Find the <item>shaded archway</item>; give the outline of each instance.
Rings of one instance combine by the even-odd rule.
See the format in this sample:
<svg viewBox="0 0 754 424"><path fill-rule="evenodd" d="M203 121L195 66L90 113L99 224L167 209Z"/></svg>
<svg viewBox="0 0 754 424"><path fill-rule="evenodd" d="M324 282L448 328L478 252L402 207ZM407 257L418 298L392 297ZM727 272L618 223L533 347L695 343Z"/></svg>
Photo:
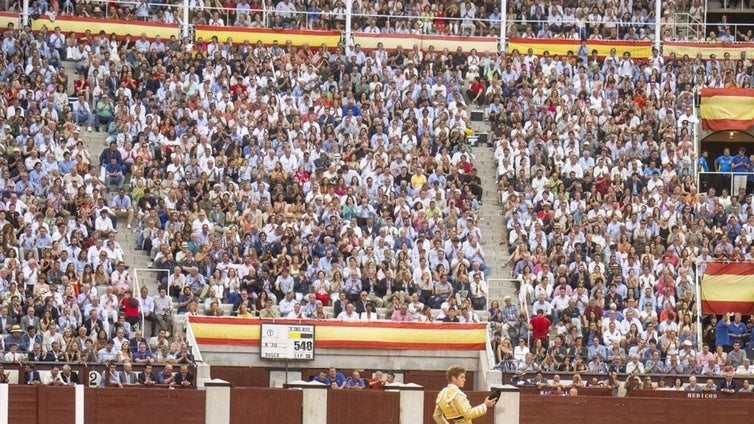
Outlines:
<svg viewBox="0 0 754 424"><path fill-rule="evenodd" d="M730 190L731 194L735 194L732 189L732 182L730 176L715 174L715 160L722 155L725 148L730 149L730 155L737 155L739 148L745 148L747 156L754 154L754 126L745 131L737 130L717 131L709 133L700 141L699 152L701 154L706 151L708 155L707 160L710 170L714 173L707 174L699 173L699 192L706 192L711 187L719 188L717 194L720 194L720 189L726 187Z"/></svg>

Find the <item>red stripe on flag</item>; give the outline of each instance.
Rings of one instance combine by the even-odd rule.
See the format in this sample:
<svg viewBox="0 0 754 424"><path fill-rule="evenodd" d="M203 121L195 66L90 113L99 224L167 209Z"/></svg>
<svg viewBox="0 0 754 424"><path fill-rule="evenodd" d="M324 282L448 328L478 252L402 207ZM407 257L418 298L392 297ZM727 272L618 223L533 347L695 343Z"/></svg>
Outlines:
<svg viewBox="0 0 754 424"><path fill-rule="evenodd" d="M738 130L746 130L753 125L751 120L720 119L702 119L702 128L705 130L715 131Z"/></svg>
<svg viewBox="0 0 754 424"><path fill-rule="evenodd" d="M701 94L702 98L706 97L721 96L738 96L751 97L754 93L754 89L748 88L706 88L701 90Z"/></svg>
<svg viewBox="0 0 754 424"><path fill-rule="evenodd" d="M705 275L750 275L754 276L754 263L744 262L708 262L705 272Z"/></svg>
<svg viewBox="0 0 754 424"><path fill-rule="evenodd" d="M754 314L754 302L724 301L712 301L702 300L702 313L707 314L715 314L720 315L732 312L738 312L745 315Z"/></svg>
<svg viewBox="0 0 754 424"><path fill-rule="evenodd" d="M216 345L239 346L260 346L260 339L248 339L226 338L197 337L196 340L197 344Z"/></svg>

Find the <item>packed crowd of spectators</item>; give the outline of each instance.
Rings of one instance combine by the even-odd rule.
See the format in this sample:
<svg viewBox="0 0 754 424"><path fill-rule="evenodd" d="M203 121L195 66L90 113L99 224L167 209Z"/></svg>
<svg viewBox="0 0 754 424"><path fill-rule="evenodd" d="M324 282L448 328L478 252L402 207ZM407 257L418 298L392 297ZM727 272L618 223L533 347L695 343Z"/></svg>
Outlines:
<svg viewBox="0 0 754 424"><path fill-rule="evenodd" d="M692 139L696 126L693 91L716 83L719 62L713 58L696 62L671 56L665 60L655 52L648 60L632 61L628 56L610 55L603 59L593 57L577 66L546 55L537 57L530 53L508 55L489 108L496 125L496 154L506 228L499 245L510 248L512 276L519 281L518 299L504 299L505 306L490 311L490 319L499 323L498 358L511 371L602 372L705 375L750 374L752 319L738 314L702 317L702 329L697 325L695 283L709 260L751 260L751 197L746 176L735 174L752 170L745 148L734 157L726 150L719 158L695 157ZM694 169L734 173L735 194L712 187L699 194ZM752 63L742 60L739 64L750 71Z"/></svg>
<svg viewBox="0 0 754 424"><path fill-rule="evenodd" d="M124 248L115 239L118 215L128 220L127 207L116 198L111 201L106 192L124 184L125 161L111 161L127 151L105 151L99 158L108 166L100 167L94 152L88 150L81 136L81 131L93 131L92 126L107 129L114 117L121 118L129 114L126 96L116 97L117 90L132 97L126 72L120 75L120 67L107 58L83 68L69 92L69 76L62 65L60 52L54 45L55 34L43 32L33 37L28 28L18 29L12 24L3 30L3 53L0 59L0 169L0 264L0 361L18 364L28 363L27 370L33 371L34 363L49 363L55 372L41 380L39 372L27 372L27 384L71 382L70 363L110 363L120 366L146 365L193 366L192 356L181 335L169 335L173 328L154 326L151 338L141 332L140 313L161 302L156 296L154 302L145 288L138 296L132 296L130 276L123 260ZM85 76L99 73L105 77L114 76L116 84L111 88L94 80L92 87ZM115 107L111 99L119 101Z"/></svg>
<svg viewBox="0 0 754 424"><path fill-rule="evenodd" d="M485 108L493 127L500 200L507 229L498 243L510 250L512 274L520 283L517 299L492 300L488 315L498 332L495 348L499 360L516 371L680 373L719 375L749 370L751 321L736 315L704 319L703 349L698 352L694 281L708 259L749 258L748 196L697 192L692 137L697 121L693 112L695 89L717 83L722 61L664 58L656 51L645 61L615 52L602 59L589 53L589 39L637 37L653 22L652 8L643 3L589 9L583 28L550 16L582 10L549 4L547 13L534 3L526 15L536 36L587 37L571 62L546 55L406 50L342 51L249 42L236 45L213 40L114 38L103 32L79 38L45 30L35 37L11 27L3 33L2 165L2 270L4 350L31 360L80 360L130 362L144 347L156 362L184 364L191 361L181 337L167 341L174 314L186 314L362 320L475 322L488 301L487 266L475 217L483 196L472 149L465 143L471 101ZM418 3L360 4L366 12L403 7L404 25L427 22L430 32L493 34L495 6L469 3L424 6ZM156 268L167 271L156 295L132 295L122 249L115 240L117 219L125 221ZM292 9L271 13L277 27L300 27L295 10L333 11L342 4L295 5L285 1ZM81 130L105 132L107 146L96 163L79 138ZM355 27L390 33L400 19L356 20ZM491 21L453 24L453 14L473 8ZM223 24L220 15L195 5L193 23ZM74 92L67 93L68 75L55 69L62 59L76 62ZM147 5L147 16L163 16L170 6ZM85 16L96 3L76 2L73 10ZM150 322L152 340L135 328L143 318ZM629 13L627 25L612 25L611 16ZM251 17L261 4L242 5ZM239 2L231 18L238 26ZM333 27L324 19L315 28ZM498 241L484 234L488 246Z"/></svg>
<svg viewBox="0 0 754 424"><path fill-rule="evenodd" d="M654 38L654 25L659 21L673 38L684 37L684 30L676 31L679 24L676 12L688 13L696 24L703 22L704 2L700 0L663 2L662 16L655 16L655 2L643 1L588 2L534 0L527 2L508 2L506 34L511 37L578 39L649 40ZM502 16L499 3L479 0L448 0L439 2L419 1L400 2L384 1L353 1L353 32L408 34L470 35L498 37L501 32ZM284 0L277 2L265 2L261 0L239 0L215 1L189 0L189 24L196 25L231 26L258 28L330 30L343 30L345 26L346 0ZM62 1L32 0L29 4L29 14L33 17L44 15L73 15L89 17L149 21L178 25L183 19L183 1L152 2L145 0L110 2L66 0ZM23 4L19 1L4 0L3 10L20 12Z"/></svg>
<svg viewBox="0 0 754 424"><path fill-rule="evenodd" d="M432 52L378 50L367 55L357 47L350 59L341 54L281 44L225 46L215 41L193 43L127 38L120 41L103 33L69 41L57 29L39 38L64 41L52 54L74 61L79 72L73 87L79 99L72 114L83 130L106 131L108 147L98 157L105 190L113 194L108 211L136 229L138 246L154 258L154 267L168 271L159 294L132 316L126 308L126 322L142 313L155 329L172 329L172 314L223 314L222 305L232 305L232 314L244 316L277 316L361 319L479 321L473 309L484 309L487 292L484 253L475 217L481 198L481 182L472 164L474 155L464 142L469 119L463 93L468 63L462 51L455 62ZM119 277L113 294L126 296L127 279ZM101 248L107 250L115 229L102 217L109 239Z"/></svg>
<svg viewBox="0 0 754 424"><path fill-rule="evenodd" d="M194 56L168 51L146 55L156 65L149 70L140 62L136 94L142 101L143 113L115 117L111 151L124 147L124 154L109 157L117 166L124 156L131 158L129 184L112 201L130 196L138 243L154 260L154 266L171 273L160 281L166 296L174 299L175 308L157 308L156 320L169 320L170 313L223 315L223 304L232 305L232 315L334 318L346 320L370 319L479 321L473 311L486 308L488 267L475 217L482 197L481 181L473 167L474 154L465 141L470 116L463 95L469 65L465 53L458 52L459 63L444 61L435 52L377 50L367 54L357 47L350 60L341 53L275 43L268 47L245 44L226 49L214 42L185 46ZM180 63L189 59L195 72L190 75ZM132 101L117 94L116 103ZM148 111L144 104L161 104Z"/></svg>

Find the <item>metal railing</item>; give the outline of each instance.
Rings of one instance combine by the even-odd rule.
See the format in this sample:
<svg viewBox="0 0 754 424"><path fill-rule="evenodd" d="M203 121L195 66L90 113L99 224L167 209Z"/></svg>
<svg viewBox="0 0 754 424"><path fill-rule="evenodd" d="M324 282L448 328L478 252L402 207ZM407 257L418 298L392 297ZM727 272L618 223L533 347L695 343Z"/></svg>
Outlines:
<svg viewBox="0 0 754 424"><path fill-rule="evenodd" d="M707 22L706 25L702 24L702 32L698 39L710 42L754 42L754 23L736 23L736 24L720 22Z"/></svg>
<svg viewBox="0 0 754 424"><path fill-rule="evenodd" d="M754 187L754 172L723 172L711 171L709 172L698 172L696 177L697 185L699 193L706 193L709 188L716 188L716 196L720 195L723 189L727 189L730 196L739 196L739 192L743 190L748 194L747 183Z"/></svg>
<svg viewBox="0 0 754 424"><path fill-rule="evenodd" d="M674 39L686 38L696 40L703 39L705 31L704 17L700 18L689 13L681 12L676 12L674 15L676 19L676 24L671 26L672 30L672 34Z"/></svg>
<svg viewBox="0 0 754 424"><path fill-rule="evenodd" d="M140 291L141 287L138 276L139 272L147 273L168 273L168 280L170 276L170 270L150 268L133 268L133 296L140 296ZM141 330L145 332L145 326L146 320L144 314L140 310L141 320Z"/></svg>
<svg viewBox="0 0 754 424"><path fill-rule="evenodd" d="M345 34L374 31L375 23L381 33L461 36L466 35L485 36L501 40L503 48L507 39L513 37L524 37L541 38L545 36L560 39L608 39L653 41L656 47L663 41L754 42L754 23L714 23L706 21L706 13L700 17L684 11L673 12L673 21L657 24L649 22L639 24L619 19L590 23L588 18L558 20L521 18L504 13L483 19L441 16L435 16L430 12L415 13L410 11L403 15L372 13L355 8L350 15L351 26L345 9L327 10L314 9L289 11L278 9L279 2L263 1L261 9L243 9L223 7L219 5L193 5L187 0L169 4L157 3L146 3L130 0L113 2L81 2L84 8L81 13L61 9L61 14L97 17L111 19L128 19L147 22L172 22L181 26L182 35L191 37L193 25L216 25L265 29L321 30L326 29L340 31ZM22 20L31 15L23 13L23 7L15 9ZM126 9L147 11L148 13L124 13ZM659 2L655 2L655 13L663 11ZM721 28L728 28L725 35L720 36ZM710 38L710 32L714 32L716 36ZM614 29L616 36L610 36Z"/></svg>

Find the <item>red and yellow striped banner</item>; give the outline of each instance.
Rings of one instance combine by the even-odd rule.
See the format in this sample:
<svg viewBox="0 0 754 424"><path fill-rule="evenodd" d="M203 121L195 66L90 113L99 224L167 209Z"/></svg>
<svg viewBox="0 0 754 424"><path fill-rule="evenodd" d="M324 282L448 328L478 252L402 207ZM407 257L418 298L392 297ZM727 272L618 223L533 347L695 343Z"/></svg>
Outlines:
<svg viewBox="0 0 754 424"><path fill-rule="evenodd" d="M725 53L729 53L732 60L738 60L743 51L750 60L754 55L754 43L738 43L716 42L692 42L670 41L663 41L663 55L667 58L670 54L674 54L679 58L686 56L693 58L699 55L706 60L714 53L719 60L723 58Z"/></svg>
<svg viewBox="0 0 754 424"><path fill-rule="evenodd" d="M726 89L709 88L701 90L701 101L700 112L703 129L713 131L738 130L745 130L754 124L754 89Z"/></svg>
<svg viewBox="0 0 754 424"><path fill-rule="evenodd" d="M701 283L702 312L709 314L725 314L731 312L739 312L743 314L754 314L754 263L745 262L735 263L711 262L707 266L704 277Z"/></svg>
<svg viewBox="0 0 754 424"><path fill-rule="evenodd" d="M108 36L113 33L120 38L130 34L134 40L144 34L150 39L160 36L162 40L167 40L172 36L180 37L180 30L178 24L170 24L136 21L132 21L112 19L101 19L73 16L57 16L54 21L50 20L48 16L44 15L31 21L31 26L33 31L38 31L45 27L51 33L55 27L60 27L61 31L66 34L72 32L79 36L84 35L87 30L90 30L92 34L98 34L100 30L104 30Z"/></svg>
<svg viewBox="0 0 754 424"><path fill-rule="evenodd" d="M522 55L527 54L528 50L532 48L534 55L542 55L546 50L551 55L566 56L569 51L575 55L580 47L580 40L556 39L512 38L508 41L508 53L512 52L516 49ZM647 41L599 40L588 40L587 45L590 55L593 50L597 50L598 56L602 58L610 54L613 47L620 58L626 52L630 53L632 58L643 59L648 58L651 54L652 47L651 42Z"/></svg>
<svg viewBox="0 0 754 424"><path fill-rule="evenodd" d="M382 43L385 49L392 52L400 46L405 50L411 50L415 45L425 52L432 46L436 52L440 52L446 48L452 52L455 52L459 46L463 52L468 53L474 48L480 53L497 51L497 39L493 37L473 37L432 35L404 34L400 35L390 34L355 33L353 38L354 44L358 44L367 51L370 51L377 48L379 43Z"/></svg>
<svg viewBox="0 0 754 424"><path fill-rule="evenodd" d="M459 351L484 350L486 341L486 326L482 324L467 324L447 323L431 324L423 323L373 322L355 322L299 320L274 320L278 323L289 322L316 325L315 338L316 346L326 348L363 349L432 350L450 350ZM263 320L230 317L211 317L189 316L188 321L198 345L260 346L260 328Z"/></svg>
<svg viewBox="0 0 754 424"><path fill-rule="evenodd" d="M7 28L9 23L13 23L17 28L19 25L19 13L4 12L0 12L0 28Z"/></svg>
<svg viewBox="0 0 754 424"><path fill-rule="evenodd" d="M336 48L341 38L340 33L336 31L283 30L259 29L236 27L196 26L195 33L195 40L202 38L205 42L210 40L213 36L217 36L219 42L224 43L228 38L232 39L233 44L243 44L246 40L251 44L255 44L260 41L267 46L271 46L273 41L277 41L281 47L285 46L287 41L291 41L292 46L301 47L305 42L312 48L319 48L323 43L329 49Z"/></svg>

